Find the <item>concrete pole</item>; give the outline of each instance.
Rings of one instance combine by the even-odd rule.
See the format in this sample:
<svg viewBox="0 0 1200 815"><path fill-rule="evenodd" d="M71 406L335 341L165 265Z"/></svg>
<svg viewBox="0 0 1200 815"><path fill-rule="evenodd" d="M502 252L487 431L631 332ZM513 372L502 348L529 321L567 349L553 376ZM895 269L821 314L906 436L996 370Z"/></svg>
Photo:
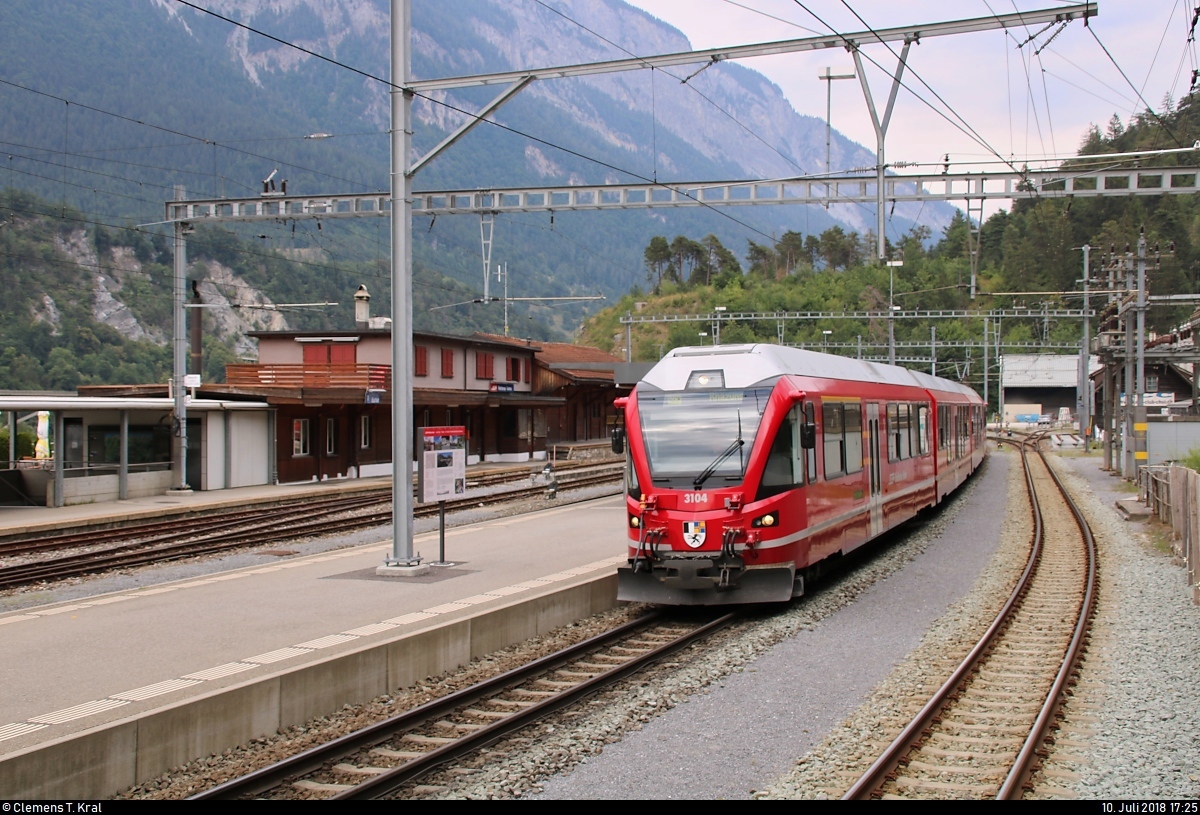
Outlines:
<svg viewBox="0 0 1200 815"><path fill-rule="evenodd" d="M187 371L187 347L188 341L185 316L186 256L185 224L177 221L175 225L173 299L173 394L174 398L173 435L173 492L190 492L187 480L187 397L184 382ZM186 197L183 185L175 185L175 200L180 201Z"/></svg>
<svg viewBox="0 0 1200 815"><path fill-rule="evenodd" d="M15 469L17 458L17 411L10 411L8 415L9 443L9 448L8 452L9 460L9 469Z"/></svg>
<svg viewBox="0 0 1200 815"><path fill-rule="evenodd" d="M412 94L404 89L409 80L411 16L410 0L391 0L391 147L391 164L392 382L393 544L391 553L377 573L410 577L428 571L429 566L420 564L420 556L413 553L413 502L412 479L413 445L413 388L411 366L412 353L411 198Z"/></svg>
<svg viewBox="0 0 1200 815"><path fill-rule="evenodd" d="M625 330L626 362L632 362L632 339L631 335L632 331L632 322L626 322ZM627 311L626 318L631 319L631 313Z"/></svg>

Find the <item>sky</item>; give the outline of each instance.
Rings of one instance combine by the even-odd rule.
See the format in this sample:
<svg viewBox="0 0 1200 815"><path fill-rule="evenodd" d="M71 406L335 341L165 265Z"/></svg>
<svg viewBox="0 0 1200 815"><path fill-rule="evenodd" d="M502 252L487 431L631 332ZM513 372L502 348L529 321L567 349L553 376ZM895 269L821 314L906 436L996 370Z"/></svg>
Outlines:
<svg viewBox="0 0 1200 815"><path fill-rule="evenodd" d="M1177 0L1098 0L1099 15L1089 20L1090 32L1080 19L1070 23L1046 46L1057 25L1019 49L1018 45L1041 27L924 38L913 46L886 139L886 161L941 163L948 152L956 170L969 170L968 163L992 161L1073 155L1091 124L1105 130L1114 113L1125 121L1148 105L1158 111L1167 92L1176 100L1188 93L1197 61L1196 46L1187 40L1195 4ZM932 23L1073 5L1059 0L848 0L763 0L627 0L682 31L696 49L828 34L831 29L844 33L919 23ZM777 83L798 113L826 118L826 83L817 77L829 66L834 74L854 74L854 59L846 50L827 50L741 60ZM876 137L860 85L855 79L832 82L832 127L874 152ZM892 80L883 70L894 71L901 45L865 45L862 52L873 95L882 114ZM977 139L962 131L974 129Z"/></svg>

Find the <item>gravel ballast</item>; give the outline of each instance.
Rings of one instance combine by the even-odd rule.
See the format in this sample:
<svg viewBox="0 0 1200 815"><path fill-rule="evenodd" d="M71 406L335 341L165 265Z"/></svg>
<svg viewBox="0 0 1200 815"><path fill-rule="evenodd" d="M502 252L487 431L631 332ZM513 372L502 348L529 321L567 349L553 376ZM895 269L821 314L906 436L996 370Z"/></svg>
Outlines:
<svg viewBox="0 0 1200 815"><path fill-rule="evenodd" d="M1131 495L1117 478L1099 470L1099 456L1058 458L1059 468L1088 518L1099 547L1101 585L1100 600L1080 685L1069 708L1061 739L1069 742L1054 753L1046 770L1080 797L1135 799L1164 798L1196 800L1200 795L1200 608L1192 604L1183 570L1157 542L1169 540L1170 529L1153 521L1124 522L1113 503Z"/></svg>

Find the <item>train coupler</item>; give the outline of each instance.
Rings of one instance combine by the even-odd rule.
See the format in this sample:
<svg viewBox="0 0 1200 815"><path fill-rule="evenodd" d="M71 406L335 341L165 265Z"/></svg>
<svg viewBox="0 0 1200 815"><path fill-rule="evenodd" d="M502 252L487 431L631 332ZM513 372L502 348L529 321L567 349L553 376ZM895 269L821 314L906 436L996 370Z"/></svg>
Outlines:
<svg viewBox="0 0 1200 815"><path fill-rule="evenodd" d="M644 570L651 571L653 567L653 562L659 559L657 548L665 536L666 528L647 529L643 526L641 536L634 557L629 560L630 565L634 573Z"/></svg>

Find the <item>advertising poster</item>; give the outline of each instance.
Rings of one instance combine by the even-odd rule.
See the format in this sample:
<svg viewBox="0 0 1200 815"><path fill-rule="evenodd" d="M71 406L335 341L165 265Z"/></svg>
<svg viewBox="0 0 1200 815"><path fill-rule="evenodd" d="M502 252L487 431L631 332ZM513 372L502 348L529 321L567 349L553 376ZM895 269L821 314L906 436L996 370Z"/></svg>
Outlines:
<svg viewBox="0 0 1200 815"><path fill-rule="evenodd" d="M466 429L461 426L421 427L417 434L421 442L418 454L418 500L425 503L451 500L465 495L467 442Z"/></svg>

